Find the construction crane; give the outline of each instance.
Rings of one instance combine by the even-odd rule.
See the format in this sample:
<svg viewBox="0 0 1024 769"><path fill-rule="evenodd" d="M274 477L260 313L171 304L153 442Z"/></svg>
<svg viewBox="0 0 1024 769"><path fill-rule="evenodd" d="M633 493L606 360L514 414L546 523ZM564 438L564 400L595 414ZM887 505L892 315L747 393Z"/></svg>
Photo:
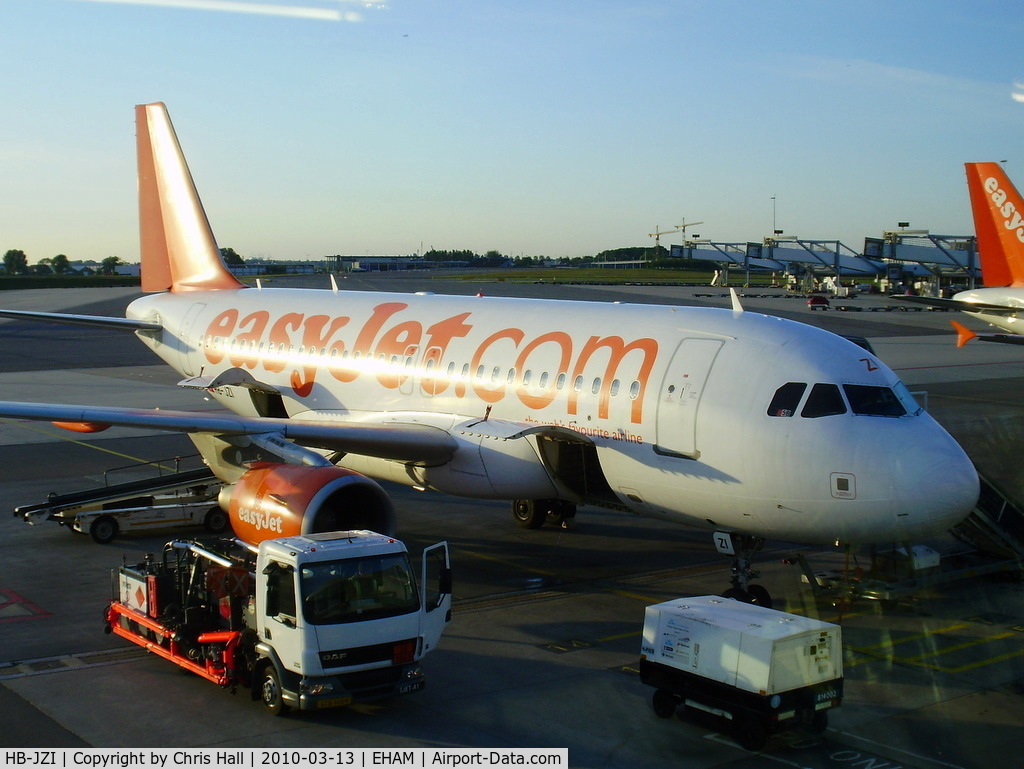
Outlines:
<svg viewBox="0 0 1024 769"><path fill-rule="evenodd" d="M676 225L670 230L661 231L657 224L654 232L649 234L650 237L654 237L656 242L656 254L660 252L660 235L682 233L685 238L685 228L703 224L702 221L686 223L685 217L680 225Z"/></svg>

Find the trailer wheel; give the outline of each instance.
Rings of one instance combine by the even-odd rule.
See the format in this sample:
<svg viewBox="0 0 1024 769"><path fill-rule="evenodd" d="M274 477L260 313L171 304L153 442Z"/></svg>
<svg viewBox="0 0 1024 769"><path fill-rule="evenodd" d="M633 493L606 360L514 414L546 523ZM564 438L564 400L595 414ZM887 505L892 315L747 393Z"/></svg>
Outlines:
<svg viewBox="0 0 1024 769"><path fill-rule="evenodd" d="M760 751L766 745L768 738L768 730L760 721L747 717L740 717L735 724L734 736L738 743L745 749L754 752Z"/></svg>
<svg viewBox="0 0 1024 769"><path fill-rule="evenodd" d="M275 716L285 715L289 707L284 702L280 677L274 665L269 663L262 669L260 680L260 691L263 704L268 713Z"/></svg>
<svg viewBox="0 0 1024 769"><path fill-rule="evenodd" d="M99 544L105 544L109 543L115 539L119 531L119 527L117 521L112 517L108 515L103 515L96 518L90 526L89 532L93 540Z"/></svg>
<svg viewBox="0 0 1024 769"><path fill-rule="evenodd" d="M807 729L811 733L817 735L823 734L827 730L829 718L828 711L816 711L811 717Z"/></svg>
<svg viewBox="0 0 1024 769"><path fill-rule="evenodd" d="M661 718L669 718L673 716L678 708L679 700L672 692L666 689L658 689L654 692L653 699L653 707L656 715Z"/></svg>
<svg viewBox="0 0 1024 769"><path fill-rule="evenodd" d="M230 520L227 514L218 505L210 508L204 517L203 526L209 533L218 534L222 533L228 529L230 525Z"/></svg>

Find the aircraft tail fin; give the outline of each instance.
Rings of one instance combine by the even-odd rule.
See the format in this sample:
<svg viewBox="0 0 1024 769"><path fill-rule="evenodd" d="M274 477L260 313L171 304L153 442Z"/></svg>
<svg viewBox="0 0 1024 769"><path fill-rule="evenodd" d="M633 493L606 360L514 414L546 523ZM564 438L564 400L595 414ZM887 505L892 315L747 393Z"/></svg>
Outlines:
<svg viewBox="0 0 1024 769"><path fill-rule="evenodd" d="M984 283L987 286L1024 286L1024 200L1007 176L999 163L969 163L965 165Z"/></svg>
<svg viewBox="0 0 1024 769"><path fill-rule="evenodd" d="M232 289L244 287L225 266L166 109L163 102L136 106L142 287L145 292Z"/></svg>

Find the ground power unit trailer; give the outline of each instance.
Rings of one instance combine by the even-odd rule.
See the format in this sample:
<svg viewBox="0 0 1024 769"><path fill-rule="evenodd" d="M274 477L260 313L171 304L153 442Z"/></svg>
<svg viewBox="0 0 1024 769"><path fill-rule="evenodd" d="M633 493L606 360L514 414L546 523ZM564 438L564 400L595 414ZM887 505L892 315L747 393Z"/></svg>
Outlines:
<svg viewBox="0 0 1024 769"><path fill-rule="evenodd" d="M698 712L716 719L745 749L760 750L772 733L797 725L819 734L827 728L829 710L840 705L843 693L841 628L837 625L716 596L679 598L646 608L640 663L641 681L656 688L652 702L657 716L669 718L683 705L688 713Z"/></svg>
<svg viewBox="0 0 1024 769"><path fill-rule="evenodd" d="M419 690L425 685L420 659L435 648L451 615L451 574L447 542L424 549L418 580L405 545L398 539L364 530L299 534L248 544L236 539L207 544L175 540L166 544L161 557L148 556L142 563L113 570L114 594L106 613L106 629L200 676L234 691L239 685L249 688L271 714L281 715L291 708L309 710L377 700Z"/></svg>

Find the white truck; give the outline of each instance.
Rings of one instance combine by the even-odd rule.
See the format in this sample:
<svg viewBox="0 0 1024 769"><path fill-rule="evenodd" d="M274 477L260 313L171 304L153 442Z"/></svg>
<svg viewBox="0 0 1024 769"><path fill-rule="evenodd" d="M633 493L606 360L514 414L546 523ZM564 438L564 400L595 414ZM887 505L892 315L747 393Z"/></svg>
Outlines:
<svg viewBox="0 0 1024 769"><path fill-rule="evenodd" d="M827 728L829 710L840 705L843 693L841 628L837 625L716 596L703 596L678 599L646 607L640 663L641 681L656 688L653 698L655 714L671 718L682 704L689 712L698 711L715 718L745 749L760 750L772 733L800 725L817 734Z"/></svg>
<svg viewBox="0 0 1024 769"><path fill-rule="evenodd" d="M149 555L144 562L113 570L114 595L106 611L105 631L115 633L196 674L234 691L239 685L248 687L271 714L279 715L291 708L306 710L377 700L422 689L424 677L420 662L437 645L451 614L451 573L447 542L424 549L418 586L405 544L392 537L361 530L302 534L248 544L236 539L210 544L180 541L167 542L160 559Z"/></svg>

